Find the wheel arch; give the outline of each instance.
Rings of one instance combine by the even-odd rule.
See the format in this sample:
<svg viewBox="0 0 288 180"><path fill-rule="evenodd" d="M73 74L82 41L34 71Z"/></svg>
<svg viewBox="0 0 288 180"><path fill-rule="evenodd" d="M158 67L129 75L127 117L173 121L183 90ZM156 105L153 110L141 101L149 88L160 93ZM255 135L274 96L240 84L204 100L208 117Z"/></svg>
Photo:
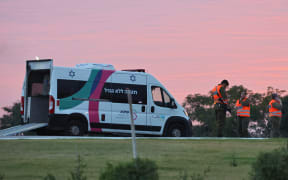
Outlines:
<svg viewBox="0 0 288 180"><path fill-rule="evenodd" d="M87 119L83 114L79 113L73 113L69 115L68 118L68 123L71 121L76 119L81 121L82 124L83 122L84 127L84 131L85 133L88 132L88 121Z"/></svg>
<svg viewBox="0 0 288 180"><path fill-rule="evenodd" d="M171 116L173 117L169 117L165 123L164 129L162 135L163 136L165 136L167 133L169 126L171 126L173 124L180 124L184 126L186 130L186 136L191 137L192 135L192 124L190 124L188 120L183 117L179 116Z"/></svg>

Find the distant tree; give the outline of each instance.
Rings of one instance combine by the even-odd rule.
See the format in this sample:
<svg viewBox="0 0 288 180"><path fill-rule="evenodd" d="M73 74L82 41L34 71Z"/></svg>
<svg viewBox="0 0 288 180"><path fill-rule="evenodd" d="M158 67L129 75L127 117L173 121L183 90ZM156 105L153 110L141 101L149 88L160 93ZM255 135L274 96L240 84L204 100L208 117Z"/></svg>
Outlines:
<svg viewBox="0 0 288 180"><path fill-rule="evenodd" d="M20 108L20 104L19 102L15 102L11 107L7 106L2 108L5 112L5 113L0 119L1 129L7 128L13 126L20 124L21 124L21 119Z"/></svg>
<svg viewBox="0 0 288 180"><path fill-rule="evenodd" d="M252 136L264 136L264 137L269 135L269 132L267 128L267 114L268 110L269 98L264 92L263 94L257 93L252 93L249 95L249 99L251 103L251 112L250 110L251 117L251 121L255 122L254 125L249 129L253 129L253 133Z"/></svg>
<svg viewBox="0 0 288 180"><path fill-rule="evenodd" d="M215 121L213 105L213 101L211 97L212 96L206 95L194 94L196 95L188 95L185 99L183 105L192 120L200 125L201 126L193 126L193 130L194 136L215 136L216 131L215 130Z"/></svg>
<svg viewBox="0 0 288 180"><path fill-rule="evenodd" d="M288 137L288 95L282 98L283 107L282 110L283 115L282 117L281 124L280 128L282 136L287 137Z"/></svg>
<svg viewBox="0 0 288 180"><path fill-rule="evenodd" d="M227 90L227 94L229 101L230 105L235 105L237 100L239 99L242 92L251 92L249 91L248 90L248 89L241 85L237 86L236 84L235 86L233 86L229 89Z"/></svg>

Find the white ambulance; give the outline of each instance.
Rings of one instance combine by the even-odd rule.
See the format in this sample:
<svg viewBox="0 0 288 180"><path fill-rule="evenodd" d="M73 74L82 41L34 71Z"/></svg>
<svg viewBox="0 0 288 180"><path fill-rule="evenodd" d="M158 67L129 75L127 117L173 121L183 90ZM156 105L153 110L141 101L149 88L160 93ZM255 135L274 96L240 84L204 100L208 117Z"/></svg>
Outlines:
<svg viewBox="0 0 288 180"><path fill-rule="evenodd" d="M75 67L61 67L53 66L53 59L35 60L27 61L26 66L26 74L22 91L21 106L21 111L23 123L48 123L47 129L55 131L60 131L69 133L69 135L80 136L89 132L116 133L130 133L130 115L127 97L128 93L132 94L133 104L133 117L137 134L179 137L191 136L192 132L192 124L184 108L179 104L175 100L162 84L151 75L142 70L130 70L116 71L112 65L102 64L80 64Z"/></svg>

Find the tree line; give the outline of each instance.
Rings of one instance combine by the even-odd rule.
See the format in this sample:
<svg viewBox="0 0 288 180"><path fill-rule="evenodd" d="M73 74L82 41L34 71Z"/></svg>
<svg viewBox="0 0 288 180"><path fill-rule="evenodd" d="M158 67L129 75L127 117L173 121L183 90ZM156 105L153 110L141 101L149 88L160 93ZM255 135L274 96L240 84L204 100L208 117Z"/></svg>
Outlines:
<svg viewBox="0 0 288 180"><path fill-rule="evenodd" d="M224 132L224 136L229 137L238 137L237 127L238 127L236 116L236 110L235 105L237 100L240 98L241 92L246 91L248 94L248 98L251 103L251 112L250 123L249 128L250 136L255 137L269 137L271 125L268 119L268 105L271 99L271 95L276 92L281 98L283 105L282 111L283 115L282 117L280 129L283 136L288 137L288 95L283 95L287 92L284 90L275 89L272 87L268 87L266 93L254 93L242 85L235 85L226 91L228 97L229 103L232 109L232 113L227 116L225 129ZM193 121L193 136L207 137L216 136L216 121L213 102L212 95L210 91L207 95L199 94L190 94L186 97L184 101L183 106L186 110Z"/></svg>

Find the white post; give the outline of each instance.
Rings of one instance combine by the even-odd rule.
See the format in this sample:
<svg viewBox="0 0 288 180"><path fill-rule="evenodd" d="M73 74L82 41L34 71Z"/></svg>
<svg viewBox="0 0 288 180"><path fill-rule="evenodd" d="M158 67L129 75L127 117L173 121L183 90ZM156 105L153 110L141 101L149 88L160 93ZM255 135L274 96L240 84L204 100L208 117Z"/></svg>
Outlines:
<svg viewBox="0 0 288 180"><path fill-rule="evenodd" d="M130 112L131 126L131 131L132 141L133 157L135 159L137 159L137 156L136 141L135 128L133 116L132 101L132 97L129 89L127 89L128 91L127 90L128 94L127 92L129 107Z"/></svg>

